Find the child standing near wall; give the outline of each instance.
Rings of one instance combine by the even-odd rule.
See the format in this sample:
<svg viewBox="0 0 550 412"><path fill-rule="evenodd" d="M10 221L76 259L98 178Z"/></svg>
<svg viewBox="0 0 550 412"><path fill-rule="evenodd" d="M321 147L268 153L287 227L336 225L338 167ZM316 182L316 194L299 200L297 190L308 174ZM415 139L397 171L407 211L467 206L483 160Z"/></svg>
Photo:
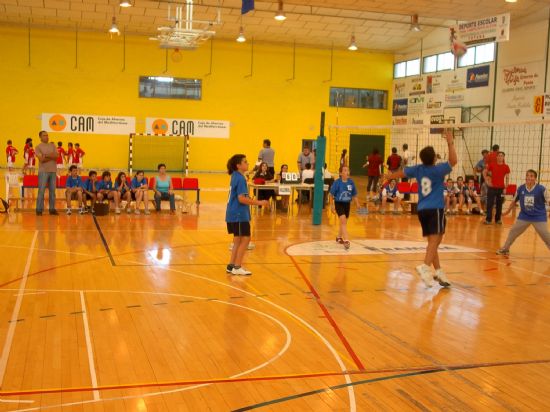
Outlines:
<svg viewBox="0 0 550 412"><path fill-rule="evenodd" d="M15 166L16 155L18 154L18 150L12 145L12 141L8 139L7 144L6 150L7 166L9 171L11 172Z"/></svg>
<svg viewBox="0 0 550 412"><path fill-rule="evenodd" d="M245 155L241 154L235 154L227 161L227 169L228 173L231 177L230 184L229 197L226 210L226 221L228 233L234 236L230 262L226 268L226 272L235 275L248 276L253 273L242 267L244 256L250 241L250 205L264 206L268 207L270 203L266 200L255 200L250 198L247 184L245 174L248 170L248 163Z"/></svg>

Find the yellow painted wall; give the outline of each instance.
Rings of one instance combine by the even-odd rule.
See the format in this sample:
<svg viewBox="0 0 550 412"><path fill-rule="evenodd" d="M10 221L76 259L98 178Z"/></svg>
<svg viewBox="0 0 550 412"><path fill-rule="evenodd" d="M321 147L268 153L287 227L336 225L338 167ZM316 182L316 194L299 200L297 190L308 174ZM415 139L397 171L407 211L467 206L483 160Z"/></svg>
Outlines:
<svg viewBox="0 0 550 412"><path fill-rule="evenodd" d="M232 154L242 152L255 159L264 138L270 138L276 153L276 162L295 165L302 138L315 138L318 133L320 111L327 111L327 123L335 123L336 109L328 107L330 86L392 90L393 55L337 50L334 54L333 81L326 82L330 74L330 51L298 46L296 54L296 80L286 80L292 77L292 45L278 46L259 43L254 44L254 65L252 77L245 77L250 71L250 42L242 44L219 40L214 41L212 74L208 76L210 60L210 45L206 44L196 51L184 52L184 60L178 64L170 61L165 74L165 53L156 43L140 37L127 36L125 69L123 70L123 36L110 39L106 33L78 33L78 64L76 60L75 32L31 29L31 66L28 65L28 32L24 29L0 27L0 50L3 62L0 66L2 85L0 136L6 140L10 137L21 152L25 137L31 136L37 143L41 112L50 112L136 116L138 133L145 130L145 117L165 117L228 120L232 123L230 139L192 139L191 170L224 170L226 161ZM87 154L86 167L125 168L127 164L127 136L78 135L49 133L52 140L80 142ZM203 79L203 98L200 102L138 98L138 79L139 75L164 75ZM390 124L390 110L339 109L339 124Z"/></svg>

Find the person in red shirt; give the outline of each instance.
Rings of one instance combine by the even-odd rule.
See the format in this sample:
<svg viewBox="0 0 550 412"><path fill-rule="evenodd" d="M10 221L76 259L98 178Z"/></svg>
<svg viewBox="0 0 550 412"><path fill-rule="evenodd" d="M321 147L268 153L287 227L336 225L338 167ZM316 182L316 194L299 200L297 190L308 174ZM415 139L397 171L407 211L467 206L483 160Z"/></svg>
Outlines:
<svg viewBox="0 0 550 412"><path fill-rule="evenodd" d="M73 158L74 160L75 151L71 142L68 143L68 148L66 153L67 159L67 166L70 167L73 163L74 165Z"/></svg>
<svg viewBox="0 0 550 412"><path fill-rule="evenodd" d="M362 167L367 169L368 180L367 187L367 191L370 195L371 200L375 199L377 195L377 188L379 180L381 175L383 164L383 160L379 153L379 148L374 148L371 154L367 157L367 161Z"/></svg>
<svg viewBox="0 0 550 412"><path fill-rule="evenodd" d="M76 164L79 169L81 169L83 164L83 157L86 153L80 148L80 144L76 142L73 160L73 164Z"/></svg>
<svg viewBox="0 0 550 412"><path fill-rule="evenodd" d="M57 152L58 154L56 162L57 164L57 169L59 170L64 168L67 155L67 153L63 147L63 144L60 140L57 144Z"/></svg>
<svg viewBox="0 0 550 412"><path fill-rule="evenodd" d="M392 153L388 158L386 163L388 167L389 173L393 173L397 172L400 168L401 167L402 159L397 153L397 149L398 148L394 147L391 149Z"/></svg>
<svg viewBox="0 0 550 412"><path fill-rule="evenodd" d="M504 162L505 156L505 152L498 152L496 163L489 163L483 173L488 186L487 199L487 211L485 224L490 225L492 221L492 215L493 207L496 206L495 221L498 224L502 224L501 218L503 202L503 192L508 184L510 169Z"/></svg>
<svg viewBox="0 0 550 412"><path fill-rule="evenodd" d="M492 152L490 152L487 156L485 160L485 168L486 168L491 164L496 163L500 148L498 144L496 144L492 146Z"/></svg>
<svg viewBox="0 0 550 412"><path fill-rule="evenodd" d="M15 165L16 155L18 154L18 150L12 145L12 141L8 139L7 144L6 150L7 166L9 171L12 171Z"/></svg>
<svg viewBox="0 0 550 412"><path fill-rule="evenodd" d="M30 142L29 141L27 150L26 169L31 175L35 174L36 157L32 142Z"/></svg>

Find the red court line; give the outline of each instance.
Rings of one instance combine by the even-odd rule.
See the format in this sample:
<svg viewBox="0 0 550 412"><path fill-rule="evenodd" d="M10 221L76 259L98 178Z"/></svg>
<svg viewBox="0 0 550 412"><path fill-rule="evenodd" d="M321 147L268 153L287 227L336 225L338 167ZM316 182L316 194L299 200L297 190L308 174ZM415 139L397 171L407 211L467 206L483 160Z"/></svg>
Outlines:
<svg viewBox="0 0 550 412"><path fill-rule="evenodd" d="M305 274L299 266L293 257L287 254L300 274L302 278L307 285L311 292L315 297L317 303L323 312L329 322L332 326L335 332L346 349L348 353L355 363L357 368L360 370L364 370L365 369L361 361L342 332L338 325L328 310L322 302L319 294L309 280Z"/></svg>
<svg viewBox="0 0 550 412"><path fill-rule="evenodd" d="M137 389L153 387L174 387L196 385L245 382L272 381L337 376L402 373L440 371L455 371L484 368L506 366L517 366L537 364L545 364L550 363L550 359L538 359L540 360L507 361L465 364L407 367L382 369L372 370L354 370L335 372L321 372L297 374L278 375L274 375L251 377L217 378L194 380L186 380L167 382L157 382L126 384L78 387L68 388L53 388L35 389L11 391L0 391L0 397L6 397L28 395L50 394L55 393L68 393L115 390L126 389Z"/></svg>

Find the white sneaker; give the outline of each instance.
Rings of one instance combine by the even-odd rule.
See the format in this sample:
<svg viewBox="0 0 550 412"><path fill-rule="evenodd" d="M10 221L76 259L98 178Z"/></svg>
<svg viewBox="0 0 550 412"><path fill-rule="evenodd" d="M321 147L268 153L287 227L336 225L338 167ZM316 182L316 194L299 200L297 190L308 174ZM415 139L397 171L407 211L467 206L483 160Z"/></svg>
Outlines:
<svg viewBox="0 0 550 412"><path fill-rule="evenodd" d="M84 215L82 214L86 214L86 209L82 207L81 209L80 207L79 214Z"/></svg>
<svg viewBox="0 0 550 412"><path fill-rule="evenodd" d="M434 280L435 280L443 287L450 287L451 285L443 270L440 268L435 271Z"/></svg>
<svg viewBox="0 0 550 412"><path fill-rule="evenodd" d="M433 285L433 276L431 270L425 263L422 264L416 267L416 271L420 276L426 287L431 288Z"/></svg>
<svg viewBox="0 0 550 412"><path fill-rule="evenodd" d="M150 215L150 212L147 208L144 212L145 215Z"/></svg>
<svg viewBox="0 0 550 412"><path fill-rule="evenodd" d="M68 209L67 209L66 213L67 215L71 215L72 214L72 210L70 208Z"/></svg>
<svg viewBox="0 0 550 412"><path fill-rule="evenodd" d="M126 209L127 214L130 214L131 213L131 209L129 208Z"/></svg>
<svg viewBox="0 0 550 412"><path fill-rule="evenodd" d="M140 210L136 208L134 212L135 215L139 215L140 214Z"/></svg>
<svg viewBox="0 0 550 412"><path fill-rule="evenodd" d="M118 208L115 209L115 214L120 214L121 212L122 211Z"/></svg>
<svg viewBox="0 0 550 412"><path fill-rule="evenodd" d="M234 275L249 276L253 273L247 270L242 267L239 268L233 268L230 272Z"/></svg>

